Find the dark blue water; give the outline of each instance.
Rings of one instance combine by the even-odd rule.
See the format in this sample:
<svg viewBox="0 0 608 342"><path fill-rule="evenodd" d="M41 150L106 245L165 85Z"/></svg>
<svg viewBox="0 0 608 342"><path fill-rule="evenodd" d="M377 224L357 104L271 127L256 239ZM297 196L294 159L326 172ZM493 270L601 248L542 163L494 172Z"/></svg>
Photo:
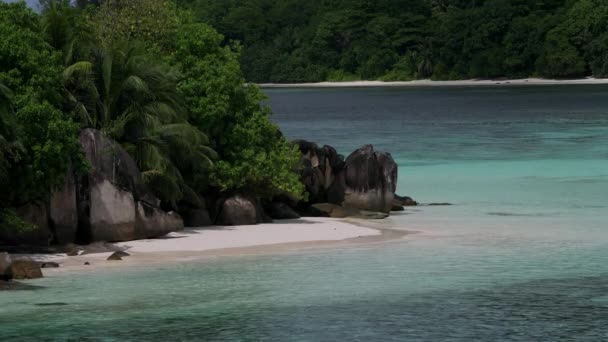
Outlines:
<svg viewBox="0 0 608 342"><path fill-rule="evenodd" d="M332 145L345 155L366 142L391 152L399 165L399 191L423 202L453 202L453 207L415 207L381 222L384 226L418 232L399 242L255 257L237 257L208 262L187 262L163 266L98 270L89 273L50 277L35 282L41 289L0 294L0 341L74 340L79 341L422 341L608 341L608 93L606 86L540 86L536 87L317 89L287 89L267 90L276 120L286 135Z"/></svg>

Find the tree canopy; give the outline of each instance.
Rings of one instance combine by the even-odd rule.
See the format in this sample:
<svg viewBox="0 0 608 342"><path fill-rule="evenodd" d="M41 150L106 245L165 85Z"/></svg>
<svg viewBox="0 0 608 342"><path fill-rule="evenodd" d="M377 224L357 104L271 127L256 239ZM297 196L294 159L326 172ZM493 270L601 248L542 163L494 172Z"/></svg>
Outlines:
<svg viewBox="0 0 608 342"><path fill-rule="evenodd" d="M240 46L229 43L209 25L196 21L189 12L178 8L173 1L130 0L126 1L91 1L43 0L40 14L27 8L24 3L0 4L0 156L0 221L14 221L3 208L16 207L32 201L46 200L56 187L60 186L68 172L81 172L87 169L78 142L79 129L96 128L120 143L136 162L146 183L166 208L203 207L206 194L242 192L261 197L285 194L298 198L304 194L297 173L299 153L280 133L277 127L269 120L270 110L261 104L264 97L256 86L245 84L239 63Z"/></svg>
<svg viewBox="0 0 608 342"><path fill-rule="evenodd" d="M535 76L565 78L588 76L603 76L607 75L608 55L604 42L608 41L608 2L600 0L383 0L342 0L334 1L312 0L179 0L182 6L192 9L197 20L209 23L225 35L227 41L239 41L243 46L241 62L247 80L255 82L308 82L312 81L365 79L406 80L426 78L449 79L516 77Z"/></svg>

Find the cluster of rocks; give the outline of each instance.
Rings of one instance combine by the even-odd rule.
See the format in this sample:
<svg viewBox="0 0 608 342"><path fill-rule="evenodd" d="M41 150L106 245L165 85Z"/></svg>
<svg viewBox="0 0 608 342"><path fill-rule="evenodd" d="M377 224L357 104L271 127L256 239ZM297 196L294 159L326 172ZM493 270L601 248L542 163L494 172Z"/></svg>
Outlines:
<svg viewBox="0 0 608 342"><path fill-rule="evenodd" d="M136 163L120 145L94 129L83 129L79 136L79 141L90 168L85 174L69 173L62 187L56 191L46 203L33 203L15 209L19 216L38 228L27 232L0 231L0 243L7 245L21 244L26 245L47 246L52 243L62 245L77 243L87 244L99 241L115 242L160 237L170 232L182 230L184 226L197 227L213 225L247 225L270 222L274 219L293 219L304 216L351 217L374 219L387 217L390 211L403 210L404 206L418 204L410 198L395 195L398 173L397 166L390 153L375 151L372 145L366 145L356 150L345 158L332 147L327 145L320 147L314 143L302 140L294 141L301 153L302 170L300 176L308 194L308 200L298 202L285 195L266 201L244 194L221 194L213 199L207 198L208 207L188 208L177 213L164 211L160 206L160 202L146 187Z"/></svg>
<svg viewBox="0 0 608 342"><path fill-rule="evenodd" d="M379 219L387 217L390 211L403 210L404 206L418 205L412 198L395 195L398 171L397 166L390 153L375 151L372 145L366 145L356 150L346 158L336 152L334 148L327 145L320 147L314 143L302 140L298 140L293 142L298 146L301 153L302 170L300 176L308 194L308 200L299 202L286 195L277 197L270 201L262 201L254 197L239 194L217 199L211 209L198 209L182 214L186 226L201 226L214 224L223 225L249 225L270 222L274 219L294 219L303 216L320 216L341 218L350 217L369 219Z"/></svg>
<svg viewBox="0 0 608 342"><path fill-rule="evenodd" d="M79 136L79 141L89 166L88 172L80 175L69 172L62 187L56 191L46 203L32 203L16 209L17 214L27 222L32 224L38 228L26 232L0 231L0 241L8 244L47 245L51 243L64 244L76 242L81 243L89 243L95 241L125 241L137 239L159 237L173 231L183 229L183 220L176 212L164 212L160 207L160 202L145 186L140 172L135 162L121 146L95 129L83 129Z"/></svg>
<svg viewBox="0 0 608 342"><path fill-rule="evenodd" d="M299 147L302 157L303 169L301 175L301 179L309 195L308 201L299 204L300 211L310 214L320 214L324 216L339 217L383 218L387 216L390 211L397 211L404 210L404 206L418 205L415 201L408 197L399 196L395 194L398 175L398 168L390 153L375 151L372 145L365 145L353 152L346 158L336 152L334 148L327 145L320 147L314 143L302 140L294 141Z"/></svg>

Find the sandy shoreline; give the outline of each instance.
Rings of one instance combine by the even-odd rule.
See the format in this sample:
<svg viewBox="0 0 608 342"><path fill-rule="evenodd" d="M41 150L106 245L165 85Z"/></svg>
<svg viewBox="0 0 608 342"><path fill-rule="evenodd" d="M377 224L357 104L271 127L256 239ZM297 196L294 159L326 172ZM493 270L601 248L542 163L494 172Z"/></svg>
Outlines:
<svg viewBox="0 0 608 342"><path fill-rule="evenodd" d="M120 261L106 261L111 252L69 256L65 254L45 255L35 255L35 259L41 261L52 261L61 264L59 268L43 269L45 276L52 276L67 272L77 272L112 267L121 267L160 264L198 260L210 260L225 256L241 256L279 253L322 248L342 247L383 242L399 239L406 235L406 231L375 228L364 226L364 222L342 220L329 218L303 218L294 220L281 220L274 223L249 226L187 228L183 231L172 233L163 238L132 241L115 244L132 255ZM83 265L86 261L91 265Z"/></svg>
<svg viewBox="0 0 608 342"><path fill-rule="evenodd" d="M453 86L493 86L500 85L504 86L539 85L591 85L608 84L608 78L599 79L590 77L582 79L562 80L534 78L497 80L479 80L475 79L467 80L443 81L435 81L427 79L423 80L389 82L379 81L357 81L335 82L302 83L284 84L266 83L257 85L263 88L337 88L360 87L429 87L436 86L440 87Z"/></svg>

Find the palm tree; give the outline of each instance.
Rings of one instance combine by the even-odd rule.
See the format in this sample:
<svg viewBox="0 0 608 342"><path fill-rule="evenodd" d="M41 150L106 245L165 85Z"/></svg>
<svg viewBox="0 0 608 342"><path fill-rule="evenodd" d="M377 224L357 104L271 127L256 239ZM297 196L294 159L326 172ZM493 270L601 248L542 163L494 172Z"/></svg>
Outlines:
<svg viewBox="0 0 608 342"><path fill-rule="evenodd" d="M80 9L72 6L69 0L50 0L40 3L43 7L41 21L43 33L47 42L56 50L62 52L64 64L68 65L72 63L74 59L78 59L83 54L93 45L94 29Z"/></svg>
<svg viewBox="0 0 608 342"><path fill-rule="evenodd" d="M174 70L152 59L137 44L122 42L109 47L100 47L92 49L90 59L77 62L67 67L63 73L67 99L82 126L100 129L121 143L136 161L147 184L165 204L175 208L179 200L186 200L195 204L200 201L195 190L190 187L190 178L197 173L206 171L215 156L215 152L207 146L208 140L205 135L186 121L176 88L179 76Z"/></svg>
<svg viewBox="0 0 608 342"><path fill-rule="evenodd" d="M418 55L417 68L418 76L423 78L430 77L433 73L433 44L431 39L427 37L419 46L418 51L419 51Z"/></svg>

